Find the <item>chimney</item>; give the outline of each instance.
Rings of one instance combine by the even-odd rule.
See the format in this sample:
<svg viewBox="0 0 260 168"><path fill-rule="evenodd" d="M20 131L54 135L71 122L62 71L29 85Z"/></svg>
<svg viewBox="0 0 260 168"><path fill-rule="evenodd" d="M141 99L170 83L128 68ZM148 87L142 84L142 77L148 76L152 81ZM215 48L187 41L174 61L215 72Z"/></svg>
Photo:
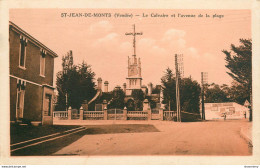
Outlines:
<svg viewBox="0 0 260 168"><path fill-rule="evenodd" d="M104 84L104 92L108 92L108 86L109 82L107 81L105 81Z"/></svg>
<svg viewBox="0 0 260 168"><path fill-rule="evenodd" d="M123 90L126 94L126 83L123 83Z"/></svg>
<svg viewBox="0 0 260 168"><path fill-rule="evenodd" d="M149 97L152 93L152 85L153 87L152 83L149 83L148 86L148 95Z"/></svg>
<svg viewBox="0 0 260 168"><path fill-rule="evenodd" d="M98 90L102 90L102 79L99 77L97 80L98 84L97 88Z"/></svg>

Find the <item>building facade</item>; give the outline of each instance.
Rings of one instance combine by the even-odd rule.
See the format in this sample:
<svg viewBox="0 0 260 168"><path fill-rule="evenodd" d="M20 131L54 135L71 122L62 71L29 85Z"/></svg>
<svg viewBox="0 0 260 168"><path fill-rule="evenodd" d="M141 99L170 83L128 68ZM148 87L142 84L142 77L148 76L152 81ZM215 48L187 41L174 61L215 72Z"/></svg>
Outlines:
<svg viewBox="0 0 260 168"><path fill-rule="evenodd" d="M9 21L9 62L10 70L9 68L10 84L10 122L17 122L26 121L36 125L41 124L52 124L53 105L54 95L53 79L54 69L54 58L58 57L58 55L19 27L13 23Z"/></svg>
<svg viewBox="0 0 260 168"><path fill-rule="evenodd" d="M205 103L205 119L208 120L222 119L224 118L224 114L226 114L226 119L239 119L248 118L249 116L249 109L246 107L237 103L233 102L227 102L223 103Z"/></svg>

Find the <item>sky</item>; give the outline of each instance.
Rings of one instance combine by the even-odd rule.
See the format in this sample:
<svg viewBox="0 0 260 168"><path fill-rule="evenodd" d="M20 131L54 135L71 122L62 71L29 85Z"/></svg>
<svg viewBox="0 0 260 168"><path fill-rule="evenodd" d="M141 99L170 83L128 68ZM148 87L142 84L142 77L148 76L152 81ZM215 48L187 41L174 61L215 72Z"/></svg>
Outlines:
<svg viewBox="0 0 260 168"><path fill-rule="evenodd" d="M191 77L200 83L201 77L201 72L208 72L208 82L219 84L231 84L232 78L228 76L224 54L222 50L230 50L230 44L239 45L239 38L251 38L251 15L250 10L197 10L163 9L74 9L24 9L10 9L9 14L10 20L55 52L60 56L55 59L54 75L56 80L56 73L62 70L61 61L62 57L70 50L73 50L74 64L79 64L83 61L91 65L92 69L96 74L95 78L101 77L103 81L109 81L109 90L111 90L117 85L122 86L126 82L127 72L127 58L133 54L133 40L132 36L126 36L125 33L133 31L133 24L135 24L136 32L141 32L144 34L136 37L136 55L141 58L142 66L142 84L146 85L151 82L155 85L161 83L161 78L164 74L167 68L174 69L174 54L183 54L184 77ZM92 13L110 13L112 17L62 17L63 13ZM127 15L133 14L133 17L114 17L116 14ZM167 15L170 17L151 17L151 15L155 16L158 15ZM187 17L187 15L196 15L196 17ZM204 17L197 17L201 14Z"/></svg>

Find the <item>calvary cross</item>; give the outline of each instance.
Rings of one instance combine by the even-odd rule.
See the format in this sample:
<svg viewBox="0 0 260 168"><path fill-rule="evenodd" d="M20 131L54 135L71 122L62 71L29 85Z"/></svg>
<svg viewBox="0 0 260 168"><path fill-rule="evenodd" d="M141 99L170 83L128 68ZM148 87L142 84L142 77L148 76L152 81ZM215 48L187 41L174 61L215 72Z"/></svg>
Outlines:
<svg viewBox="0 0 260 168"><path fill-rule="evenodd" d="M136 35L140 35L144 34L141 32L139 33L135 32L135 23L133 26L133 32L129 33L125 33L125 35L132 35L134 37L133 40L133 46L134 52L134 56L136 56L136 46L135 42L136 43L135 37Z"/></svg>

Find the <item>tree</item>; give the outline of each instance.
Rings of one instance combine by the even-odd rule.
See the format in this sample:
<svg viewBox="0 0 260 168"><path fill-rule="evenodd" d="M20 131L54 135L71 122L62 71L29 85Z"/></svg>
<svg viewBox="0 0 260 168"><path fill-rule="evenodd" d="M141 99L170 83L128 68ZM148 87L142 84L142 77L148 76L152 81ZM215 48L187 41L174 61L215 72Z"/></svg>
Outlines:
<svg viewBox="0 0 260 168"><path fill-rule="evenodd" d="M176 94L176 85L174 76L172 70L169 68L167 68L165 73L163 77L161 79L162 86L163 92L163 104L166 104L166 108L169 110L171 110L176 109L174 100L176 100L175 96Z"/></svg>
<svg viewBox="0 0 260 168"><path fill-rule="evenodd" d="M82 64L78 65L74 65L73 63L73 59L72 55L68 55L70 56L63 57L62 61L63 70L57 73L56 86L57 86L58 94L58 98L57 103L56 110L64 110L70 106L73 108L79 109L82 104L83 101L86 100L88 101L92 99L96 92L94 88L95 84L93 81L95 74L91 69L91 66L83 62Z"/></svg>
<svg viewBox="0 0 260 168"><path fill-rule="evenodd" d="M142 90L140 89L135 89L133 90L132 91L131 96L133 97L135 105L135 110L142 110L143 108L143 101L145 97L145 96Z"/></svg>
<svg viewBox="0 0 260 168"><path fill-rule="evenodd" d="M229 89L227 85L218 86L220 85L213 83L209 85L206 85L205 90L205 103L216 103L225 102L229 101L228 95L229 93Z"/></svg>
<svg viewBox="0 0 260 168"><path fill-rule="evenodd" d="M182 80L181 78L180 91L180 98L181 110L184 111L194 113L200 113L200 97L201 89L199 84L197 81L193 80L190 78L183 78Z"/></svg>
<svg viewBox="0 0 260 168"><path fill-rule="evenodd" d="M231 72L227 72L234 80L246 87L251 88L252 76L252 43L251 39L240 39L240 43L242 43L241 45L237 47L233 44L231 44L231 51L224 50L222 51L226 56L225 60L226 60L227 65L226 66L230 71Z"/></svg>
<svg viewBox="0 0 260 168"><path fill-rule="evenodd" d="M232 84L232 86L230 88L229 92L230 100L238 103L243 105L246 99L247 100L251 100L249 99L248 98L248 93L249 91L243 87L244 86L234 81Z"/></svg>
<svg viewBox="0 0 260 168"><path fill-rule="evenodd" d="M252 103L252 40L250 39L240 39L240 43L242 43L238 46L233 45L235 44L231 44L231 51L224 50L222 51L226 56L225 58L226 62L226 66L229 70L228 74L237 82L235 86L231 89L233 90L235 94L239 93L238 89L240 91L244 90L244 95L239 99L242 99L238 101L243 102L246 100L250 100L251 105ZM252 120L252 116L251 109L250 110L250 121ZM238 100L238 97L236 96L237 98L234 100Z"/></svg>
<svg viewBox="0 0 260 168"><path fill-rule="evenodd" d="M123 109L125 107L124 98L125 98L125 94L123 90L121 89L114 89L112 94L112 98L109 103L108 106L108 108L118 108Z"/></svg>
<svg viewBox="0 0 260 168"><path fill-rule="evenodd" d="M200 97L200 92L201 90L199 85L197 81L195 81L190 78L184 78L180 80L180 96L181 110L184 111L194 113L199 113ZM163 95L164 98L162 102L166 104L166 108L168 108L168 110L176 110L176 85L175 78L173 74L171 69L167 68L165 74L161 79L162 83Z"/></svg>

